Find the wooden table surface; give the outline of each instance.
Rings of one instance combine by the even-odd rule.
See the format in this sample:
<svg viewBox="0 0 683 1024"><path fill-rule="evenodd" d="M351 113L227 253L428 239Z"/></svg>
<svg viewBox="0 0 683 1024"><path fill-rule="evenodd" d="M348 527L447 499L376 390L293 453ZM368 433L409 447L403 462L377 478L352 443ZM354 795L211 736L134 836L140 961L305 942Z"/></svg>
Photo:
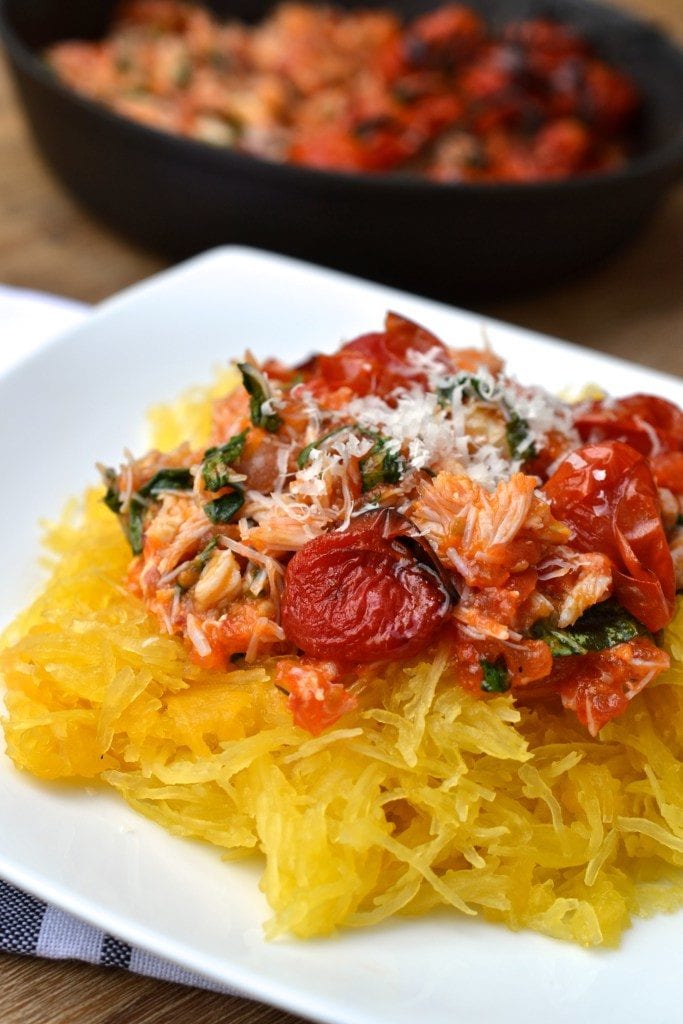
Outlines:
<svg viewBox="0 0 683 1024"><path fill-rule="evenodd" d="M542 296L488 307L483 312L683 376L683 187L672 193L649 228L622 254L589 277L556 288ZM93 303L166 266L161 259L131 246L91 219L63 194L38 160L30 144L4 72L0 66L0 282L50 291ZM190 1020L195 1024L297 1024L295 1017L246 1001L133 976L120 971L72 963L40 961L0 955L0 1024L165 1024ZM620 5L652 18L683 40L683 3L679 0L619 0Z"/></svg>

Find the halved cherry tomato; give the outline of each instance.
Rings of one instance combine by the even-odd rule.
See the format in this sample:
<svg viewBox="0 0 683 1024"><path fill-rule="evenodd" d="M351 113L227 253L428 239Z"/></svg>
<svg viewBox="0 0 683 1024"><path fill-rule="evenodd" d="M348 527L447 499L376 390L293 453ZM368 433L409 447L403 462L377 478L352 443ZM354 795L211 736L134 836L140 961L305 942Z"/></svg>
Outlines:
<svg viewBox="0 0 683 1024"><path fill-rule="evenodd" d="M345 663L364 663L413 656L437 636L452 604L453 592L436 558L409 520L392 509L382 509L357 516L346 530L328 533L308 543L293 557L286 570L282 609L282 623L287 639L311 657Z"/></svg>
<svg viewBox="0 0 683 1024"><path fill-rule="evenodd" d="M421 353L434 352L446 371L450 366L447 350L438 338L414 322L390 312L385 320L385 331L365 334L346 344L334 356L321 355L316 359L313 369L313 385L317 377L318 382L329 389L348 387L354 394L361 397L371 393L384 397L400 386L416 385L424 387L428 384L426 373L410 357L411 352Z"/></svg>
<svg viewBox="0 0 683 1024"><path fill-rule="evenodd" d="M623 441L644 455L655 456L661 453L683 450L683 411L675 404L657 396L639 393L619 399L593 402L587 407L580 407L574 422L584 441L597 442L610 439Z"/></svg>
<svg viewBox="0 0 683 1024"><path fill-rule="evenodd" d="M649 629L655 631L662 628L670 621L674 609L675 587L673 564L661 517L661 508L656 485L646 459L633 448L619 441L609 441L602 444L587 445L569 454L545 485L544 490L550 501L553 514L576 532L570 543L582 552L598 551L608 555L614 565L615 592L622 605Z"/></svg>
<svg viewBox="0 0 683 1024"><path fill-rule="evenodd" d="M650 458L650 463L657 486L668 489L677 495L683 495L683 451L674 451L672 452L665 452Z"/></svg>

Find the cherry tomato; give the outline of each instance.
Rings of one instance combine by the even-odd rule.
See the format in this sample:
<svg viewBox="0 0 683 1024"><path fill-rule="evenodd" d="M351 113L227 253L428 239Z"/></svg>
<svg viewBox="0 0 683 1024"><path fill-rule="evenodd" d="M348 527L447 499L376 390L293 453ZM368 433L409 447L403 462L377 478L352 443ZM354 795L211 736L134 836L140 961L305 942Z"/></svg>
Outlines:
<svg viewBox="0 0 683 1024"><path fill-rule="evenodd" d="M588 165L591 149L591 139L588 128L575 118L556 119L540 130L534 142L534 156L543 170L545 176L559 176L575 174Z"/></svg>
<svg viewBox="0 0 683 1024"><path fill-rule="evenodd" d="M450 4L436 9L415 20L404 33L401 50L405 68L420 69L430 69L447 74L459 64L474 57L486 37L486 26L474 11L462 5Z"/></svg>
<svg viewBox="0 0 683 1024"><path fill-rule="evenodd" d="M683 495L683 451L665 452L651 458L650 463L656 483L660 487L667 488L677 495Z"/></svg>
<svg viewBox="0 0 683 1024"><path fill-rule="evenodd" d="M430 548L420 538L410 520L391 509L382 509L357 516L346 530L328 533L306 544L291 560L286 570L282 609L282 623L287 639L313 658L334 660L339 663L360 663L410 657L425 647L438 633L451 607L453 596L449 583Z"/></svg>
<svg viewBox="0 0 683 1024"><path fill-rule="evenodd" d="M413 384L424 387L428 384L426 373L410 357L411 352L421 353L434 352L446 372L450 365L447 350L441 341L422 327L394 313L388 313L385 323L385 331L365 334L346 344L335 355L318 357L313 368L313 376L327 389L347 387L358 397L373 393L384 398L398 387Z"/></svg>
<svg viewBox="0 0 683 1024"><path fill-rule="evenodd" d="M627 127L638 109L639 97L634 84L624 74L594 58L586 62L584 70L584 104L588 121L607 134L613 134Z"/></svg>
<svg viewBox="0 0 683 1024"><path fill-rule="evenodd" d="M661 508L656 485L646 459L634 449L620 441L610 441L600 444L588 445L569 454L545 485L544 490L550 501L553 515L574 529L575 536L570 543L580 551L604 553L612 560L616 595L624 607L649 629L655 631L662 628L670 621L674 608L675 588L673 564L661 518Z"/></svg>
<svg viewBox="0 0 683 1024"><path fill-rule="evenodd" d="M675 404L657 396L645 394L636 394L620 399L594 402L587 406L580 407L575 420L575 424L583 440L594 442L610 439L622 440L645 456L655 456L661 453L683 450L683 411Z"/></svg>
<svg viewBox="0 0 683 1024"><path fill-rule="evenodd" d="M504 31L503 38L505 42L520 49L526 60L531 62L535 71L546 74L555 69L558 64L570 59L582 59L587 51L587 43L569 27L549 19L539 18L510 23Z"/></svg>

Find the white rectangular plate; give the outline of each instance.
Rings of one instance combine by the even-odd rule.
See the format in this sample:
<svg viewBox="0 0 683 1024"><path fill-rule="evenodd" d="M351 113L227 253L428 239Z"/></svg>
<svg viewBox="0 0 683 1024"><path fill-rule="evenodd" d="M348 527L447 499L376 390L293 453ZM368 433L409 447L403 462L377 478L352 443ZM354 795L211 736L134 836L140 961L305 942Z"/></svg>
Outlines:
<svg viewBox="0 0 683 1024"><path fill-rule="evenodd" d="M217 850L172 836L136 815L113 795L39 783L20 773L0 753L0 875L123 939L257 998L331 1024L530 1024L574 1024L578 1021L680 1021L683 968L682 916L678 914L636 923L617 952L589 952L528 933L512 934L503 928L444 913L315 942L263 941L261 926L269 911L258 889L257 867L222 863ZM477 316L369 283L274 256L234 248L215 251L106 302L86 322L0 378L0 446L3 468L3 582L0 597L0 627L26 603L38 584L38 519L57 515L65 499L95 480L94 461L117 462L123 447L144 449L144 414L149 405L211 378L212 369L250 348L258 355L297 361L313 349L330 349L359 333L378 328L388 307L418 320L453 346L480 345L483 323ZM650 390L683 404L682 381L493 321L485 326L492 345L519 378L556 390L594 380L616 394Z"/></svg>

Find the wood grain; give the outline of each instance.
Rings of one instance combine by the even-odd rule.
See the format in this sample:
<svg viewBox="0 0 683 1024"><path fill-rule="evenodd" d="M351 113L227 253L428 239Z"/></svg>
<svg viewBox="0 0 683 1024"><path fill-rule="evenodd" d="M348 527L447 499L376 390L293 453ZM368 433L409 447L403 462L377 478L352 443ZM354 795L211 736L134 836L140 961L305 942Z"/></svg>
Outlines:
<svg viewBox="0 0 683 1024"><path fill-rule="evenodd" d="M652 224L631 247L591 276L560 286L537 297L490 306L483 312L683 376L683 188L669 198ZM93 220L60 190L38 159L30 143L5 74L0 65L0 282L55 292L93 303L164 267L162 259L129 244ZM300 1019L248 1001L133 976L125 972L73 963L45 961L0 955L0 1024L167 1024L190 1021L194 1024L294 1024ZM683 40L683 3L679 0L619 0L620 5L653 19Z"/></svg>
<svg viewBox="0 0 683 1024"><path fill-rule="evenodd" d="M246 1000L136 976L115 968L102 968L74 962L36 961L16 956L0 955L0 1021L4 1024L187 1024L285 1024L303 1024L302 1019Z"/></svg>

